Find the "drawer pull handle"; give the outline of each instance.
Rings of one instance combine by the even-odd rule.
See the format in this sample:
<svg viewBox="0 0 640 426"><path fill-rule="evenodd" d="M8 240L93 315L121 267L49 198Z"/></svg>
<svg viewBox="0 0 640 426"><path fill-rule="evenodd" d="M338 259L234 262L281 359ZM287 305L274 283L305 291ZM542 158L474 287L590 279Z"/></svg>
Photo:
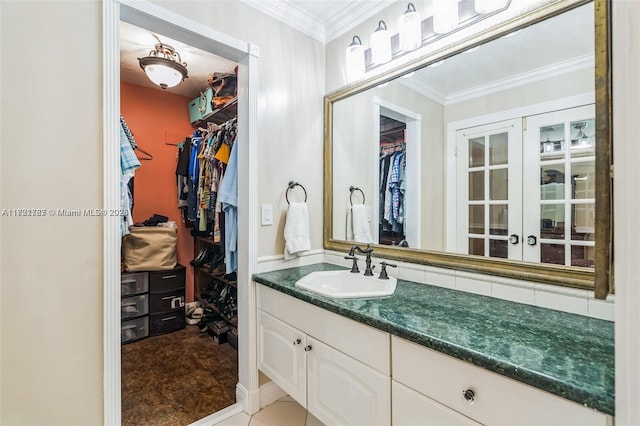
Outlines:
<svg viewBox="0 0 640 426"><path fill-rule="evenodd" d="M171 316L173 317L162 318L161 321L167 321L172 320L178 318L175 316Z"/></svg>
<svg viewBox="0 0 640 426"><path fill-rule="evenodd" d="M463 390L462 394L463 398L468 404L472 404L473 403L475 398L475 394L474 390L470 389L465 389L467 390Z"/></svg>
<svg viewBox="0 0 640 426"><path fill-rule="evenodd" d="M163 276L162 278L163 280L166 279L172 279L177 277L178 276L174 274L174 275Z"/></svg>
<svg viewBox="0 0 640 426"><path fill-rule="evenodd" d="M128 281L123 281L120 283L125 284L132 284L138 282L135 280L126 280Z"/></svg>
<svg viewBox="0 0 640 426"><path fill-rule="evenodd" d="M299 338L297 338L297 339L293 341L293 345L296 346L294 345L299 345L301 343L301 339Z"/></svg>
<svg viewBox="0 0 640 426"><path fill-rule="evenodd" d="M312 350L312 346L311 345L307 345L304 349L305 352L308 352Z"/></svg>
<svg viewBox="0 0 640 426"><path fill-rule="evenodd" d="M169 296L167 297L163 297L162 300L168 300L176 298L176 296Z"/></svg>

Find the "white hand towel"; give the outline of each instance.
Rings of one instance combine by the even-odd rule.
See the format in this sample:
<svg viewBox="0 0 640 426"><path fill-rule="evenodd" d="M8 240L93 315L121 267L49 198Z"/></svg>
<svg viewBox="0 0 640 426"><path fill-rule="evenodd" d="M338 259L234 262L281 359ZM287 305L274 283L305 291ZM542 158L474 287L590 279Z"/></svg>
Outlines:
<svg viewBox="0 0 640 426"><path fill-rule="evenodd" d="M302 252L310 250L311 245L310 241L309 222L307 205L303 202L292 202L289 206L284 231L285 244L284 257L286 261L297 256Z"/></svg>
<svg viewBox="0 0 640 426"><path fill-rule="evenodd" d="M355 242L364 243L373 243L370 227L369 212L369 208L362 204L356 204L351 207L352 225L354 240Z"/></svg>

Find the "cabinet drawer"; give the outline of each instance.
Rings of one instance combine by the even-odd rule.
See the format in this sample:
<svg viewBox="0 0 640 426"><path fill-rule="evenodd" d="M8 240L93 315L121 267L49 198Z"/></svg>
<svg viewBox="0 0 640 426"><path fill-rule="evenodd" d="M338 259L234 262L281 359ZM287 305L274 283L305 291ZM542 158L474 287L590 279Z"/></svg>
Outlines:
<svg viewBox="0 0 640 426"><path fill-rule="evenodd" d="M392 337L392 373L393 379L466 416L482 423L490 425L579 425L583 426L592 425L606 426L609 417L603 414L570 401L441 353L396 337ZM473 402L469 403L463 397L463 391L469 389L474 392Z"/></svg>
<svg viewBox="0 0 640 426"><path fill-rule="evenodd" d="M148 272L138 272L136 273L129 273L121 274L121 296L126 296L144 293L148 291Z"/></svg>
<svg viewBox="0 0 640 426"><path fill-rule="evenodd" d="M172 311L180 309L184 309L185 301L185 289L181 289L175 291L163 293L150 293L149 298L149 311L152 313L156 313Z"/></svg>
<svg viewBox="0 0 640 426"><path fill-rule="evenodd" d="M390 376L390 351L389 334L297 299L262 285L257 285L257 303L259 308L284 322L358 360L387 376Z"/></svg>
<svg viewBox="0 0 640 426"><path fill-rule="evenodd" d="M153 293L158 292L166 292L173 291L185 288L185 269L182 265L172 270L164 271L157 271L149 272L149 291Z"/></svg>
<svg viewBox="0 0 640 426"><path fill-rule="evenodd" d="M149 336L149 318L147 316L139 318L122 322L121 327L121 343L129 343L140 339Z"/></svg>
<svg viewBox="0 0 640 426"><path fill-rule="evenodd" d="M152 336L173 332L185 328L185 324L184 311L177 311L173 312L158 314L149 314L149 335Z"/></svg>
<svg viewBox="0 0 640 426"><path fill-rule="evenodd" d="M121 318L123 319L137 317L148 314L148 296L145 294L123 298L121 300Z"/></svg>
<svg viewBox="0 0 640 426"><path fill-rule="evenodd" d="M393 380L392 383L392 424L395 426L410 426L427 425L450 426L480 426L480 424L441 404Z"/></svg>

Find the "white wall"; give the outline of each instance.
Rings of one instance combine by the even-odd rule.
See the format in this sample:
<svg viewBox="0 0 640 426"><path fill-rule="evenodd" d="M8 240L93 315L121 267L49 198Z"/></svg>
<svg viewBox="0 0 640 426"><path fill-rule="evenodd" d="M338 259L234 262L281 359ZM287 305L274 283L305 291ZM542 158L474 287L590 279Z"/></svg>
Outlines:
<svg viewBox="0 0 640 426"><path fill-rule="evenodd" d="M0 218L1 244L1 296L0 315L1 351L0 424L94 425L102 423L102 223L100 219L87 217L4 217ZM102 197L101 3L97 2L39 2L1 1L0 6L1 115L0 134L2 149L0 179L2 187L1 209L26 208L100 208Z"/></svg>
<svg viewBox="0 0 640 426"><path fill-rule="evenodd" d="M317 41L261 13L239 1L153 1L159 5L243 41L255 44L260 47L258 110L259 165L258 174L259 204L272 204L274 209L274 226L259 226L259 239L258 256L282 255L284 250L283 234L286 206L285 193L289 180L295 180L304 185L308 194L312 249L322 249L322 167L323 107L321 99L324 94L324 45ZM298 187L290 196L291 200L302 200Z"/></svg>
<svg viewBox="0 0 640 426"><path fill-rule="evenodd" d="M1 351L0 424L28 424L99 425L103 419L102 298L102 223L99 219L68 217L20 218L0 217L1 251ZM2 119L0 128L2 144L0 208L101 208L102 199L102 6L100 1L1 1L0 8ZM282 254L284 244L282 235L285 188L291 178L304 184L309 194L312 249L322 248L322 96L324 92L324 45L238 2L173 1L157 4L260 47L258 125L260 150L258 162L259 202L274 204L274 226L259 228L259 256Z"/></svg>

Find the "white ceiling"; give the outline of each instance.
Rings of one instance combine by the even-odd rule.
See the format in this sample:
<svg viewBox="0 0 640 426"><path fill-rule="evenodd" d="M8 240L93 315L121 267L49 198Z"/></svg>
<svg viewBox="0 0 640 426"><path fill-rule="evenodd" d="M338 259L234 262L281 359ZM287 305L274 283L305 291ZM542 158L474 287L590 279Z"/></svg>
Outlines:
<svg viewBox="0 0 640 426"><path fill-rule="evenodd" d="M481 46L477 50L449 58L441 66L425 68L410 79L403 79L402 83L443 103L456 102L490 87L498 88L533 78L531 70L539 70L538 75L551 71L557 72L593 66L593 6L586 5L524 29L510 37L505 37ZM393 0L364 1L357 0L241 0L247 4L283 22L310 35L320 37L326 41L338 35L389 5ZM168 92L194 98L207 86L207 76L213 72L233 72L236 63L161 35L155 34L164 43L173 46L187 64L189 77L175 88L165 89ZM149 81L140 67L137 58L146 56L157 42L153 33L121 21L120 25L121 67L121 80L134 84L162 90ZM585 37L585 31L592 35Z"/></svg>

